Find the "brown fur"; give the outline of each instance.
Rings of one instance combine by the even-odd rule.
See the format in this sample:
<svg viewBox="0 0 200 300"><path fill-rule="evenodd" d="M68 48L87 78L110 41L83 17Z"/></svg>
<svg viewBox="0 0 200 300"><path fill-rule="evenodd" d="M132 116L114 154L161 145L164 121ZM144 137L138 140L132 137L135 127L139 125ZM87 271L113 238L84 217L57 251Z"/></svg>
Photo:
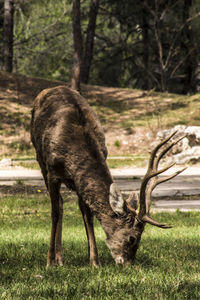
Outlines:
<svg viewBox="0 0 200 300"><path fill-rule="evenodd" d="M113 182L110 172L106 163L107 152L104 134L96 115L82 96L78 93L64 86L48 89L43 91L37 96L32 113L31 130L31 136L46 185L50 194L52 206L52 227L50 245L47 261L47 265L59 264L63 263L61 242L62 222L62 198L59 191L61 183L64 183L67 187L76 191L79 198L79 205L82 212L88 238L89 255L91 264L95 265L99 264L96 244L93 227L93 216L96 216L100 222L106 234L108 245L114 258L119 256L123 257L122 262L126 262L133 259L136 251L133 246L140 235L139 231L133 229L135 215L126 208L124 214L120 216L113 211L109 203L109 195L110 187Z"/></svg>

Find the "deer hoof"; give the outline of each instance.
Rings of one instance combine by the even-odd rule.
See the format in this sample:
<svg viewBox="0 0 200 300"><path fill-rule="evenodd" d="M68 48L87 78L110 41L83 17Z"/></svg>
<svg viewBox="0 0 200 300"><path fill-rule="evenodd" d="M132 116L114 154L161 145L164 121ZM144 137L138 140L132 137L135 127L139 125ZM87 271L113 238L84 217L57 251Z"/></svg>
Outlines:
<svg viewBox="0 0 200 300"><path fill-rule="evenodd" d="M99 261L90 261L91 266L95 267L96 268L100 267L100 265Z"/></svg>
<svg viewBox="0 0 200 300"><path fill-rule="evenodd" d="M63 258L61 254L57 254L56 257L56 265L59 266L63 266Z"/></svg>
<svg viewBox="0 0 200 300"><path fill-rule="evenodd" d="M53 266L57 266L56 265L55 259L48 259L47 261L46 268Z"/></svg>

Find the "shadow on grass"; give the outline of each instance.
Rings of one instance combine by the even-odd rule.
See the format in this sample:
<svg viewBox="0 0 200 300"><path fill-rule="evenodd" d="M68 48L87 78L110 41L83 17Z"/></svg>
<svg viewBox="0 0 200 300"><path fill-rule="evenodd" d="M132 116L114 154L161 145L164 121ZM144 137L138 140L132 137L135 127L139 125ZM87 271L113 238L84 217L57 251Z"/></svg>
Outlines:
<svg viewBox="0 0 200 300"><path fill-rule="evenodd" d="M21 242L15 243L5 243L2 245L0 245L0 266L4 269L19 271L24 268L35 268L33 267L45 268L48 249L48 243L36 242L27 243ZM89 266L89 260L88 255L87 242L75 242L64 242L63 245L64 267L82 267ZM102 265L114 265L114 261L111 256L109 251L104 242L98 242L99 253L99 257Z"/></svg>
<svg viewBox="0 0 200 300"><path fill-rule="evenodd" d="M65 260L63 267L51 267L47 269L45 267L48 244L41 241L28 243L29 242L5 243L0 246L0 287L3 287L6 296L2 299L7 299L7 290L10 294L10 299L39 299L53 299L59 296L63 299L82 299L83 295L89 299L123 299L137 299L136 295L141 299L159 299L154 297L156 295L163 299L181 299L195 299L199 292L200 283L191 279L190 275L197 271L199 247L190 240L159 238L147 238L141 243L141 247L138 251L135 262L132 266L125 266L115 265L114 261L111 257L110 253L103 240L98 240L99 257L101 264L101 268L94 268L89 265L87 250L87 243L80 241L68 241L63 243L63 252ZM134 298L127 297L131 294ZM161 297L165 294L166 298ZM180 295L186 297L180 298ZM20 296L17 298L16 293ZM173 284L173 288L169 285Z"/></svg>
<svg viewBox="0 0 200 300"><path fill-rule="evenodd" d="M193 299L194 293L195 293L200 296L200 282L183 281L179 286L178 290L177 291L178 293L183 291L183 289L186 296L187 294L187 299Z"/></svg>
<svg viewBox="0 0 200 300"><path fill-rule="evenodd" d="M133 265L141 265L146 269L159 266L160 262L160 257L165 256L165 260L168 257L172 258L174 252L174 259L178 259L180 261L184 261L186 260L192 264L199 260L199 245L190 239L180 239L182 238L170 239L165 238L161 239L151 238L147 238L141 242L141 246L138 251ZM34 266L41 267L45 267L46 261L46 257L48 250L48 243L45 243L37 241L39 242L5 243L0 247L0 263L1 267L11 269L29 268ZM89 266L88 252L86 239L84 242L64 242L63 246L64 266L75 267ZM98 249L101 266L111 266L115 265L114 259L112 258L109 250L106 246L103 240L98 242Z"/></svg>

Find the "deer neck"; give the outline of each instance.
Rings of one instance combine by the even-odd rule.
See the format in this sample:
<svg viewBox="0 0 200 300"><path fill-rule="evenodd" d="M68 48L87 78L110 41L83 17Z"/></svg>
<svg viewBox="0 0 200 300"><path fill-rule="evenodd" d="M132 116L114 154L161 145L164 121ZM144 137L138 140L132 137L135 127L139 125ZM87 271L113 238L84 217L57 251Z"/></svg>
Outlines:
<svg viewBox="0 0 200 300"><path fill-rule="evenodd" d="M101 223L103 228L108 226L110 226L106 224L109 223L109 219L113 217L114 213L109 203L109 196L110 186L113 182L111 175L108 168L107 169L103 168L97 168L93 169L91 168L84 171L80 172L80 168L75 183L76 189L78 196L82 198L82 199L89 207L91 211L97 218Z"/></svg>

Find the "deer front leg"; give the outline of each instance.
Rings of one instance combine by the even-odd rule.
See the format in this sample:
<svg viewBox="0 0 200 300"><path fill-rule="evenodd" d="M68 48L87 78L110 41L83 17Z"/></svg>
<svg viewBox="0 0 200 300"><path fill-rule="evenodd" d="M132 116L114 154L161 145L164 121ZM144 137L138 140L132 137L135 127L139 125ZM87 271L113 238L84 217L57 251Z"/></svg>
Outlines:
<svg viewBox="0 0 200 300"><path fill-rule="evenodd" d="M56 230L56 264L60 266L63 266L63 262L62 245L62 228L63 210L63 200L60 194L59 197L59 217Z"/></svg>
<svg viewBox="0 0 200 300"><path fill-rule="evenodd" d="M82 213L83 218L87 236L88 242L88 252L89 256L90 264L96 267L99 266L98 254L95 237L94 233L93 216L89 208L83 201L81 197L79 197L79 206Z"/></svg>
<svg viewBox="0 0 200 300"><path fill-rule="evenodd" d="M63 265L62 244L62 225L63 207L63 203L62 198L59 192L60 188L60 182L52 180L53 179L48 179L48 189L50 194L51 202L51 217L52 221L51 230L50 244L47 259L47 265L45 266Z"/></svg>

